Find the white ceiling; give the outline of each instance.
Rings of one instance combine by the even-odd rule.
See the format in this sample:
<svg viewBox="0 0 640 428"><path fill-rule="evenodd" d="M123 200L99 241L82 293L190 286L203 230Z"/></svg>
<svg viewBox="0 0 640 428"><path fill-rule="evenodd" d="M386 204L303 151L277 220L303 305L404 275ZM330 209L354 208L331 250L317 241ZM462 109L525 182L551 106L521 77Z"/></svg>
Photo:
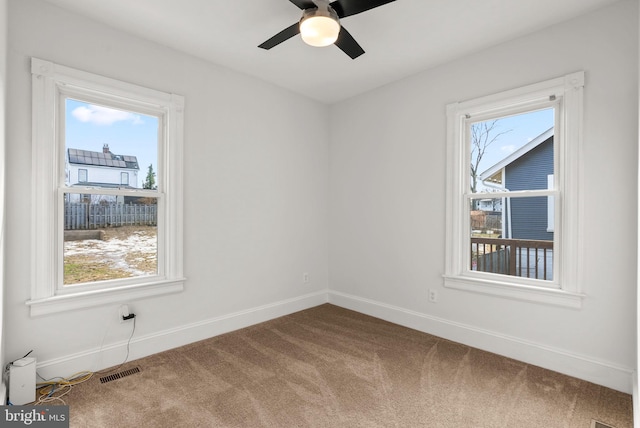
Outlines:
<svg viewBox="0 0 640 428"><path fill-rule="evenodd" d="M297 36L267 51L256 46L300 19L301 10L286 0L45 0L50 3L86 16L121 30L267 81L326 103L336 102L476 51L543 28L615 2L609 0L399 0L354 16L345 18L341 22L365 50L365 54L353 61L336 47L316 48L305 45Z"/></svg>

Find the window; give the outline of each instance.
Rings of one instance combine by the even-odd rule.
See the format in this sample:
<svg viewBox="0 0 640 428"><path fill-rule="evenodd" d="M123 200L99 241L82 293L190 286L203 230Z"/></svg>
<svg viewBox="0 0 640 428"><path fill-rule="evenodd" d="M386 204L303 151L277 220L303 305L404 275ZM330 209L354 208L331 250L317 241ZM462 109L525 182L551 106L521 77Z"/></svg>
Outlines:
<svg viewBox="0 0 640 428"><path fill-rule="evenodd" d="M32 316L180 291L183 287L182 258L182 136L183 98L32 58L34 185L33 223L32 298L28 303ZM155 188L145 188L138 181L140 164L156 166Z"/></svg>
<svg viewBox="0 0 640 428"><path fill-rule="evenodd" d="M579 72L556 79L493 95L448 106L447 246L444 286L453 288L531 301L574 307L581 307L578 269L580 262L579 171L584 73Z"/></svg>

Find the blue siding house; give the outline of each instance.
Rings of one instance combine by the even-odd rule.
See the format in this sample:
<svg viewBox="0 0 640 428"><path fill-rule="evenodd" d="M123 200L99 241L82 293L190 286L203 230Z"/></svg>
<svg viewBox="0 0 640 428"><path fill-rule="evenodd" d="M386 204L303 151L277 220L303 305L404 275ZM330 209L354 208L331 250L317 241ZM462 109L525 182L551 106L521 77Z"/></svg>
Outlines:
<svg viewBox="0 0 640 428"><path fill-rule="evenodd" d="M503 188L510 191L547 189L553 178L554 158L553 142L555 141L552 127L518 150L480 174L480 178L487 186ZM553 241L553 201L548 197L531 197L509 198L503 202L502 237L509 239L524 239Z"/></svg>

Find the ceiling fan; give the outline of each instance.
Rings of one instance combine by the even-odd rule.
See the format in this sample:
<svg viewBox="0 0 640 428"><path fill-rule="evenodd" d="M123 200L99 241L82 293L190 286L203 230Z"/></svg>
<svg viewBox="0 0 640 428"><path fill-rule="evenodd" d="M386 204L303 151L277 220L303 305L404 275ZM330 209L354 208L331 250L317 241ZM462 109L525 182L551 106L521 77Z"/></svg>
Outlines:
<svg viewBox="0 0 640 428"><path fill-rule="evenodd" d="M300 33L304 42L312 46L326 46L334 44L350 57L354 59L364 54L364 50L344 27L340 25L340 19L361 13L396 0L337 0L329 3L329 0L288 0L303 11L300 21L283 30L258 46L259 47L268 50Z"/></svg>

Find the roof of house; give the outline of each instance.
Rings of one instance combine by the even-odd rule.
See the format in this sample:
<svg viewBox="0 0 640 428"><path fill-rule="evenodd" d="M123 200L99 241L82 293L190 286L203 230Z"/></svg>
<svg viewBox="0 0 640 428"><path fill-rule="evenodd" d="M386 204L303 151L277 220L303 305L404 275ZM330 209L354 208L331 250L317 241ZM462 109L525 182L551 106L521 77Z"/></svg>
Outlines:
<svg viewBox="0 0 640 428"><path fill-rule="evenodd" d="M488 181L496 183L502 183L502 171L505 167L540 145L554 135L554 128L552 127L547 130L523 146L481 173L479 177L481 181Z"/></svg>
<svg viewBox="0 0 640 428"><path fill-rule="evenodd" d="M69 163L81 165L85 165L109 167L135 169L139 169L138 162L136 156L122 155L117 155L110 152L97 152L70 148L68 151L68 155Z"/></svg>

